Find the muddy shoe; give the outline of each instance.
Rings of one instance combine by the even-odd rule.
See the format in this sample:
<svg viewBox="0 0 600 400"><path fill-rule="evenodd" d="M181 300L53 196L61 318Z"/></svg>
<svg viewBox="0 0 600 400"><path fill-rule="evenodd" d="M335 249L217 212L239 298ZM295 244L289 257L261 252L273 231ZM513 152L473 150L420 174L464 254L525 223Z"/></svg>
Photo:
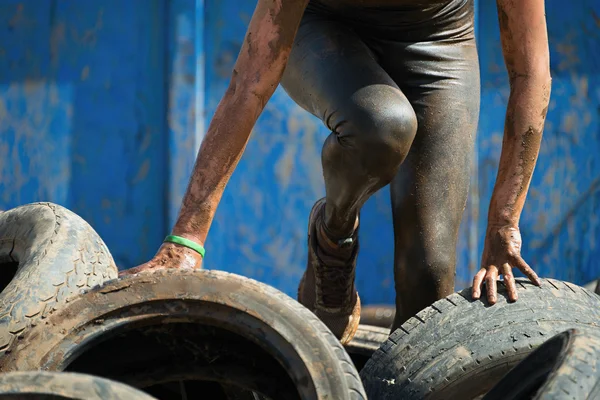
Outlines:
<svg viewBox="0 0 600 400"><path fill-rule="evenodd" d="M316 314L329 328L343 344L348 343L353 337L358 327L360 318L360 300L354 285L356 260L358 252L358 245L357 228L352 237L344 239L336 243L332 243L329 249L325 251L317 243L318 229L322 229L322 216L324 211L325 199L321 199L314 205L309 217L308 236L308 259L307 268L301 280L298 292L298 298L299 302ZM328 241L321 230L321 237Z"/></svg>

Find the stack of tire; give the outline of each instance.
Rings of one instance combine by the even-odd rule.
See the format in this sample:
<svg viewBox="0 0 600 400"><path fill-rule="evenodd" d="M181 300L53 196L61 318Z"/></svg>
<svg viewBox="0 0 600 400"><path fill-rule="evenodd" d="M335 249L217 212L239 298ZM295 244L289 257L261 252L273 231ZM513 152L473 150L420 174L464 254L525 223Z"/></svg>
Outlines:
<svg viewBox="0 0 600 400"><path fill-rule="evenodd" d="M390 335L389 328L394 312L388 309L365 310L363 322L354 340L344 349L325 325L299 303L272 287L243 277L219 271L167 271L117 278L117 269L104 243L87 223L65 208L49 203L34 203L0 213L0 367L0 398L81 399L450 399L590 399L599 397L599 331L600 296L573 284L545 279L541 289L519 280L519 302L507 303L502 286L498 303L491 307L483 300L471 300L468 288L431 305Z"/></svg>
<svg viewBox="0 0 600 400"><path fill-rule="evenodd" d="M117 269L105 244L88 224L70 211L52 203L35 203L0 213L0 277L4 288L0 297L0 399L18 395L35 395L41 398L106 399L199 399L367 399L359 376L348 354L325 325L308 310L289 297L273 288L250 279L219 271L162 272L117 278Z"/></svg>

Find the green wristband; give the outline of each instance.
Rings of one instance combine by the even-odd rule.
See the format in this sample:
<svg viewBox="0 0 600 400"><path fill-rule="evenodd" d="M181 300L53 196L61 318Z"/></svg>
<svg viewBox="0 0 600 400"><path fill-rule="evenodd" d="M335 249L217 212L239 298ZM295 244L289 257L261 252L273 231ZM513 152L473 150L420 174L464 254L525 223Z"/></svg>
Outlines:
<svg viewBox="0 0 600 400"><path fill-rule="evenodd" d="M179 236L171 235L167 235L163 242L168 242L178 244L189 248L198 252L204 259L205 251L203 246L191 240Z"/></svg>

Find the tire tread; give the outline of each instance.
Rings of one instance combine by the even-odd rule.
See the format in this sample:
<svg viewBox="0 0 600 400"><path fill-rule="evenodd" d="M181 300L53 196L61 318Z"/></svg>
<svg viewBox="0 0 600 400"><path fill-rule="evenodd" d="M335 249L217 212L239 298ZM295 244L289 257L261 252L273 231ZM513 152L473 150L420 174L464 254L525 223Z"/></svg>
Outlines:
<svg viewBox="0 0 600 400"><path fill-rule="evenodd" d="M117 269L106 245L90 225L78 216L65 208L52 203L45 202L28 204L0 213L0 217L5 218L12 216L17 220L28 214L30 218L43 215L49 211L53 214L54 224L51 235L47 240L47 247L40 251L40 256L35 258L35 265L21 266L13 279L0 295L0 333L0 353L0 357L9 352L17 336L69 300L72 296L99 285L109 280L117 278ZM6 226L3 234L8 237L15 232L17 227ZM15 237L10 255L14 252ZM50 254L49 247L53 250Z"/></svg>
<svg viewBox="0 0 600 400"><path fill-rule="evenodd" d="M565 329L570 325L577 325L581 328L598 329L600 297L589 293L585 288L551 279L542 279L542 287L535 287L525 279L517 278L520 300L513 304L501 299L491 308L485 300L473 301L470 287L440 300L420 312L397 329L365 365L361 372L367 395L371 398L385 399L400 398L412 399L448 386L460 376L492 368L502 359L512 363L523 358L542 342L549 338L556 329ZM442 357L451 357L450 351L458 351L459 347L465 352L465 360L452 364L447 376L433 373L435 363L431 357L438 361ZM570 316L568 308L560 317L564 320L553 328L546 321L550 316L537 312L541 308L546 308L556 302L569 305L571 312L580 314ZM478 342L477 336L471 332L476 328L478 335L498 335L499 340L492 349L489 344ZM515 323L513 337L503 332L505 323ZM518 309L523 313L512 321L509 307ZM504 285L498 285L499 297L507 294ZM396 380L394 385L386 384L392 377ZM462 333L464 340L458 338ZM500 322L493 319L500 318Z"/></svg>

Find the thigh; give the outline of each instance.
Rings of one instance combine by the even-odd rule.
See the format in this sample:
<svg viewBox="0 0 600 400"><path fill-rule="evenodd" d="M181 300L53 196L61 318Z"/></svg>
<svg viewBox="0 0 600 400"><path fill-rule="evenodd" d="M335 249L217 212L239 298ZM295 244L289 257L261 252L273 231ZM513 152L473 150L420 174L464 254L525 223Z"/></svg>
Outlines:
<svg viewBox="0 0 600 400"><path fill-rule="evenodd" d="M418 121L418 131L409 154L400 171L392 183L391 188L398 263L407 263L416 266L449 265L454 268L458 231L467 200L478 118L480 89L478 57L474 39L450 43L418 43L402 49L394 53L398 59L386 59L385 67L399 84L414 108ZM448 274L447 268L440 268L439 273Z"/></svg>
<svg viewBox="0 0 600 400"><path fill-rule="evenodd" d="M391 104L405 103L409 107L408 101L393 80L378 63L368 46L350 29L342 23L307 11L299 28L281 83L283 88L294 101L303 108L324 121L330 130L335 131L336 125L345 122L351 113L366 113L377 107L384 109Z"/></svg>

